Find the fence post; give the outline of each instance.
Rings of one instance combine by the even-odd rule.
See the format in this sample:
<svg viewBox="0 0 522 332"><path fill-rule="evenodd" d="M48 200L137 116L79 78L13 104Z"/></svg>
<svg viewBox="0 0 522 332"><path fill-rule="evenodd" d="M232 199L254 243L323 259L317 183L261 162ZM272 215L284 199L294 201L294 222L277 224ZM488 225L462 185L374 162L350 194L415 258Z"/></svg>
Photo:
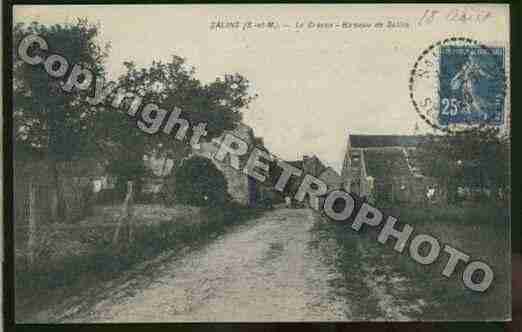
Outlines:
<svg viewBox="0 0 522 332"><path fill-rule="evenodd" d="M36 201L36 186L31 178L29 185L29 202L28 239L27 243L29 263L33 265L35 260L36 240L37 232L37 228Z"/></svg>
<svg viewBox="0 0 522 332"><path fill-rule="evenodd" d="M391 201L393 205L395 202L395 191L394 193L395 188L395 184L393 180L392 179L391 186Z"/></svg>
<svg viewBox="0 0 522 332"><path fill-rule="evenodd" d="M116 245L118 241L119 235L123 222L126 221L131 224L132 220L127 220L132 217L132 204L134 203L133 194L133 182L128 180L127 185L127 193L121 208L121 215L116 229L114 235L113 240L113 244ZM129 227L129 241L132 236L132 232ZM127 226L132 227L130 224Z"/></svg>

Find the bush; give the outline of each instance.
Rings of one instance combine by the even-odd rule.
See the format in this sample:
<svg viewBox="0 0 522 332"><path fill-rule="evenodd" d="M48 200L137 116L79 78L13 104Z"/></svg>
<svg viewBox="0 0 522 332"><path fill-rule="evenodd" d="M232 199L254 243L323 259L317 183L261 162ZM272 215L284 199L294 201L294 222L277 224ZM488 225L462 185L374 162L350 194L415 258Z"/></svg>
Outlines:
<svg viewBox="0 0 522 332"><path fill-rule="evenodd" d="M227 183L223 174L209 159L201 157L195 157L185 161L175 174L175 199L178 203L196 206L207 207L217 207L222 206L230 201L230 198L227 191Z"/></svg>
<svg viewBox="0 0 522 332"><path fill-rule="evenodd" d="M121 203L122 200L123 202L124 197L124 193L118 190L114 189L101 189L96 195L96 204L112 204Z"/></svg>
<svg viewBox="0 0 522 332"><path fill-rule="evenodd" d="M143 178L146 177L151 176L151 173L144 165L142 160L114 160L108 165L107 169L108 173L117 177L116 185L115 190L122 200L127 192L127 181L133 181L134 185L134 194L140 193L143 183Z"/></svg>

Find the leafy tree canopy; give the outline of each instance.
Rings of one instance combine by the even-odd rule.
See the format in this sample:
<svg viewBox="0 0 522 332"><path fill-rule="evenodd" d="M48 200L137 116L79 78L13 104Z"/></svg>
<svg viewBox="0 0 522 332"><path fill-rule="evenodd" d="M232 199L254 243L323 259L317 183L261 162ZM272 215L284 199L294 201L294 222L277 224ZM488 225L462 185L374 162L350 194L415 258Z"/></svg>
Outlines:
<svg viewBox="0 0 522 332"><path fill-rule="evenodd" d="M495 190L509 187L509 138L501 135L498 128L486 127L479 127L461 132L442 135L430 135L420 143L415 153L418 161L424 174L438 179L449 187L450 191L455 191L458 186L483 189L487 188Z"/></svg>
<svg viewBox="0 0 522 332"><path fill-rule="evenodd" d="M14 43L13 54L13 110L15 142L21 148L16 151L38 150L43 152L53 159L60 160L69 160L83 153L91 153L95 142L92 137L94 122L94 110L84 107L79 107L82 99L86 97L86 92L75 90L69 93L62 90L63 81L68 77L68 73L60 78L54 78L47 73L43 64L33 65L25 63L17 54L20 41L27 35L36 34L43 38L48 44L48 51L42 51L36 44L28 50L32 54L39 55L44 59L51 54L59 54L68 60L69 67L68 72L77 64L89 69L97 76L105 76L104 61L108 55L109 45L100 46L97 40L99 32L99 27L89 23L86 19L78 19L76 23L47 26L34 22L28 25L23 23L16 24L13 29L13 39Z"/></svg>
<svg viewBox="0 0 522 332"><path fill-rule="evenodd" d="M170 112L176 107L182 110L181 117L190 121L193 126L201 122L207 123L207 140L219 136L224 130L233 129L241 120L241 113L256 96L251 94L249 81L239 74L227 75L205 84L195 77L195 69L187 64L183 58L173 55L169 62L155 61L148 67L138 69L133 62L125 62L126 71L116 82L117 88L100 104L93 106L86 102L86 98L94 95L95 81L88 90L68 93L61 88L68 75L58 79L51 77L42 65L31 65L24 62L16 53L19 42L28 34L39 34L48 44L49 50L43 53L36 45L28 51L43 57L56 53L66 58L71 69L75 63L92 71L96 80L105 79L104 62L108 55L109 45L100 46L97 40L100 27L91 24L85 19L79 19L75 24L46 26L35 22L28 25L20 23L13 28L15 46L13 55L14 63L14 116L16 143L34 149L45 150L52 159L65 160L100 152L112 159L141 159L144 153L178 154L180 160L189 153L190 129L183 143L174 139L177 127L170 136L160 132L156 135L145 134L136 127L141 113L129 117L127 110L134 99L126 97L118 109L110 106L120 87L128 93L133 93L143 98L142 107L148 103L153 103ZM168 120L166 115L163 125Z"/></svg>
<svg viewBox="0 0 522 332"><path fill-rule="evenodd" d="M101 126L97 129L102 132L100 136L104 136L103 132L111 132L108 138L119 150L134 152L138 159L144 154L162 155L179 161L190 153L189 141L193 131L188 130L185 139L181 141L174 138L178 129L176 125L169 136L161 131L167 121L171 112L175 109L181 110L180 118L187 119L192 127L202 122L207 124L206 130L208 135L201 140L209 140L222 134L224 130L233 129L241 120L241 110L247 108L249 104L255 97L249 94L249 82L242 76L238 74L225 76L207 84L203 83L195 77L195 69L187 65L184 59L173 55L169 62L154 61L150 67L138 69L133 62L125 62L126 73L118 79L117 86L123 88L126 92L142 97L142 107L149 103L154 103L167 112L158 133L153 135L145 133L136 128L137 123L140 119L139 113L133 118L126 113L134 101L134 97L124 99L122 106L119 110L107 109L99 113Z"/></svg>

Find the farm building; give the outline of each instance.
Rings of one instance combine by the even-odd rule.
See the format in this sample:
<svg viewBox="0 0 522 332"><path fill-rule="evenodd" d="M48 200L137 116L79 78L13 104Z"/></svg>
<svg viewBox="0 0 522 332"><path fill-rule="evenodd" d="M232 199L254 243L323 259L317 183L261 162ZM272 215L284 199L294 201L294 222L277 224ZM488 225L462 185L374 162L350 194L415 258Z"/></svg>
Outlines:
<svg viewBox="0 0 522 332"><path fill-rule="evenodd" d="M399 202L418 202L426 200L427 189L435 185L433 180L422 175L416 165L414 156L415 148L423 136L405 135L348 135L345 156L342 173L343 183L345 190L353 192L361 196L380 201Z"/></svg>
<svg viewBox="0 0 522 332"><path fill-rule="evenodd" d="M324 165L316 155L310 156L304 155L302 160L292 161L288 161L289 164L303 171L302 177L297 178L292 178L289 182L287 192L293 195L297 192L300 184L301 184L305 174L308 174L313 176L324 182L327 186L328 193L333 190L342 188L343 180L341 176L332 168ZM318 200L315 207L316 208L323 203L324 198Z"/></svg>
<svg viewBox="0 0 522 332"><path fill-rule="evenodd" d="M327 184L328 189L328 193L329 192L333 190L340 189L343 187L343 180L341 176L331 167L327 167L319 176L318 178Z"/></svg>
<svg viewBox="0 0 522 332"><path fill-rule="evenodd" d="M302 171L302 175L298 178L297 177L293 177L290 179L286 189L290 193L294 194L297 192L300 185L301 184L305 174L308 174L318 178L327 168L321 161L319 158L314 155L310 156L304 155L302 159L303 160L287 161L287 163L298 169Z"/></svg>

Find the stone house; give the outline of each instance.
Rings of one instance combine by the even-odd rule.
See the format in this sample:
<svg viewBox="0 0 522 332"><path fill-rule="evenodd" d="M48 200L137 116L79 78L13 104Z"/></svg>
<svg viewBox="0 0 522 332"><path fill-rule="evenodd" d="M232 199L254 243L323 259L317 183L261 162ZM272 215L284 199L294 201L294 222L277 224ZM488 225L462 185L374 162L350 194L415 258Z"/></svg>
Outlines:
<svg viewBox="0 0 522 332"><path fill-rule="evenodd" d="M192 156L201 156L209 159L223 174L227 182L227 188L232 200L243 205L256 205L257 187L256 180L243 173L241 170L237 170L230 165L226 159L222 162L217 161L212 157L217 151L224 136L228 133L232 134L246 142L251 150L254 146L254 134L252 128L242 123L241 123L233 130L226 131L219 137L207 142L201 142L198 149L192 149ZM242 167L245 165L239 165Z"/></svg>
<svg viewBox="0 0 522 332"><path fill-rule="evenodd" d="M428 178L421 174L412 155L422 136L410 135L347 135L347 146L343 163L342 176L344 189L371 200L395 202L418 202L426 200L426 194L429 187L434 185L433 179Z"/></svg>
<svg viewBox="0 0 522 332"><path fill-rule="evenodd" d="M302 171L302 175L298 178L294 177L291 178L287 187L287 192L294 194L296 193L303 179L305 174L308 174L318 178L327 168L321 161L317 156L313 155L312 156L304 155L302 159L303 160L289 161L286 162Z"/></svg>
<svg viewBox="0 0 522 332"><path fill-rule="evenodd" d="M343 180L340 174L331 167L327 167L319 176L318 178L322 181L327 184L328 189L328 193L334 190L341 189L343 188Z"/></svg>
<svg viewBox="0 0 522 332"><path fill-rule="evenodd" d="M303 172L299 178L295 177L291 178L285 190L285 195L292 197L296 194L306 174L311 175L319 179L322 177L329 181L333 179L332 173L328 170L329 168L323 164L317 156L313 155L312 156L304 155L302 160L292 161L287 161L287 163L299 169ZM329 189L333 186L335 186L334 182L329 184L325 181ZM307 200L305 198L305 201L298 205L306 204ZM316 203L319 205L321 204L322 200L320 200ZM314 206L314 208L318 208L318 206ZM332 168L331 171L335 172Z"/></svg>
<svg viewBox="0 0 522 332"><path fill-rule="evenodd" d="M159 195L164 187L165 183L165 177L170 175L174 167L174 160L164 157L157 156L153 154L154 155L144 155L143 160L145 167L151 171L151 175L146 177L142 179L141 193L146 194Z"/></svg>
<svg viewBox="0 0 522 332"><path fill-rule="evenodd" d="M234 201L243 205L251 205L255 204L259 189L256 185L255 180L249 177L241 171L239 171L229 165L227 160L220 162L216 161L213 156L220 146L221 141L225 134L230 133L244 140L250 148L254 148L254 138L253 129L244 124L240 123L234 130L225 131L221 136L209 141L201 140L198 148L193 148L187 159L195 156L199 156L207 158L223 173L227 182L228 192ZM167 182L173 181L172 175L180 165L173 160L162 156L152 154L143 156L143 160L145 167L151 171L151 176L142 179L142 193L147 194L158 195L166 188Z"/></svg>

